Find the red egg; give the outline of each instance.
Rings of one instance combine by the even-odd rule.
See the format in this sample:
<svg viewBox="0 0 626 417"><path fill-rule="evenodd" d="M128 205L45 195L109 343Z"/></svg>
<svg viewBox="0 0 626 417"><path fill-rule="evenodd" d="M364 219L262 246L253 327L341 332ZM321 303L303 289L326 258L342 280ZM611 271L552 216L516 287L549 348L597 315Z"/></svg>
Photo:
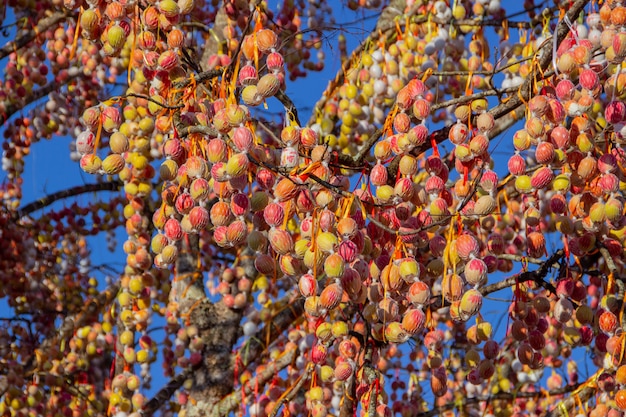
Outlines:
<svg viewBox="0 0 626 417"><path fill-rule="evenodd" d="M320 306L327 310L331 310L338 306L341 301L343 290L339 284L333 283L324 288L321 293L319 298Z"/></svg>
<svg viewBox="0 0 626 417"><path fill-rule="evenodd" d="M543 165L550 164L553 160L555 156L555 152L553 144L549 142L543 141L537 145L535 152L535 157L538 163Z"/></svg>
<svg viewBox="0 0 626 417"><path fill-rule="evenodd" d="M618 324L617 316L613 313L609 311L604 311L600 316L598 322L600 330L608 334L614 333L617 328Z"/></svg>
<svg viewBox="0 0 626 417"><path fill-rule="evenodd" d="M282 55L278 52L272 52L267 56L266 60L266 64L269 70L273 72L282 71L284 67L284 60Z"/></svg>
<svg viewBox="0 0 626 417"><path fill-rule="evenodd" d="M458 123L453 124L449 131L449 138L452 143L456 145L459 145L463 143L467 140L469 132L468 126L465 124L460 122L456 122Z"/></svg>
<svg viewBox="0 0 626 417"><path fill-rule="evenodd" d="M556 94L559 99L564 101L572 99L575 91L575 87L573 83L568 79L563 79L558 82L556 89Z"/></svg>
<svg viewBox="0 0 626 417"><path fill-rule="evenodd" d="M458 255L461 259L466 260L477 257L479 253L480 248L477 239L472 235L466 233L458 236L456 240L456 246Z"/></svg>
<svg viewBox="0 0 626 417"><path fill-rule="evenodd" d="M542 257L545 253L546 248L545 247L545 237L543 233L537 232L531 232L527 237L527 249L529 257Z"/></svg>
<svg viewBox="0 0 626 417"><path fill-rule="evenodd" d="M164 233L170 240L175 241L180 240L183 236L183 232L179 221L174 218L171 218L166 221L164 228Z"/></svg>
<svg viewBox="0 0 626 417"><path fill-rule="evenodd" d="M622 122L626 117L626 104L621 101L611 101L605 108L605 118L608 123L614 124Z"/></svg>
<svg viewBox="0 0 626 417"><path fill-rule="evenodd" d="M469 260L465 267L464 275L466 280L469 285L478 286L483 285L487 280L487 266L483 260L478 258L473 259Z"/></svg>
<svg viewBox="0 0 626 417"><path fill-rule="evenodd" d="M313 275L309 274L303 274L298 281L298 288L303 297L309 297L317 294L317 281Z"/></svg>
<svg viewBox="0 0 626 417"><path fill-rule="evenodd" d="M597 73L593 70L589 68L583 68L579 75L579 82L582 87L588 90L594 90L599 84L599 78Z"/></svg>
<svg viewBox="0 0 626 417"><path fill-rule="evenodd" d="M250 65L245 65L240 69L238 77L238 82L240 86L245 86L258 83L258 77L257 72L254 66Z"/></svg>
<svg viewBox="0 0 626 417"><path fill-rule="evenodd" d="M425 305L429 301L430 297L430 287L425 283L421 281L415 281L410 287L407 294L407 300L416 305Z"/></svg>
<svg viewBox="0 0 626 417"><path fill-rule="evenodd" d="M293 250L293 240L290 234L286 231L282 229L271 228L268 234L268 238L272 248L276 252L281 255L285 255L291 253Z"/></svg>
<svg viewBox="0 0 626 417"><path fill-rule="evenodd" d="M402 321L402 327L407 333L411 334L415 334L423 329L426 321L425 315L421 308L413 308L409 309L404 313Z"/></svg>
<svg viewBox="0 0 626 417"><path fill-rule="evenodd" d="M370 173L370 180L373 185L378 186L386 185L388 177L387 168L378 162L372 169Z"/></svg>
<svg viewBox="0 0 626 417"><path fill-rule="evenodd" d="M544 167L534 172L531 178L531 187L538 190L546 188L550 184L554 178L554 172L548 167Z"/></svg>
<svg viewBox="0 0 626 417"><path fill-rule="evenodd" d="M509 158L508 165L509 172L513 175L524 175L526 168L526 163L523 157L518 154L514 154Z"/></svg>
<svg viewBox="0 0 626 417"><path fill-rule="evenodd" d="M570 135L568 129L560 125L553 128L550 133L550 138L553 144L556 148L566 150L570 145Z"/></svg>
<svg viewBox="0 0 626 417"><path fill-rule="evenodd" d="M419 123L418 125L410 129L407 134L407 138L412 145L418 147L424 144L428 137L428 130L425 125Z"/></svg>
<svg viewBox="0 0 626 417"><path fill-rule="evenodd" d="M190 223L194 230L199 231L206 229L209 223L209 214L207 210L203 207L199 206L195 206L190 210L188 215Z"/></svg>

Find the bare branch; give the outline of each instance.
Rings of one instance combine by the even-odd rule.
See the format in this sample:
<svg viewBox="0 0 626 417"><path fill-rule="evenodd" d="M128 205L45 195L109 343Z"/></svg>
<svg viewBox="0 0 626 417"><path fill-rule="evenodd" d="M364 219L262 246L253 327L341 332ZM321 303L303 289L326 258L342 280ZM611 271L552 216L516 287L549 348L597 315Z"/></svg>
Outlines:
<svg viewBox="0 0 626 417"><path fill-rule="evenodd" d="M147 417L152 416L164 403L170 399L175 392L177 390L183 385L185 381L191 377L194 370L194 368L191 367L187 368L181 373L173 378L150 399L143 407L140 411L140 414Z"/></svg>
<svg viewBox="0 0 626 417"><path fill-rule="evenodd" d="M523 103L528 101L533 91L533 86L536 74L545 72L552 63L553 51L553 42L550 41L545 43L538 53L540 57L538 67L534 67L532 72L526 78L519 90L519 94L511 96L509 100L498 105L490 111L494 116L497 119L513 110ZM553 36L557 36L557 47L565 38L570 30L567 22L571 22L575 21L582 10L589 2L589 0L577 0L569 8L565 16L559 23ZM541 80L541 77L536 78Z"/></svg>
<svg viewBox="0 0 626 417"><path fill-rule="evenodd" d="M217 69L213 69L202 72L197 75L193 75L184 79L180 81L176 81L174 84L174 88L183 88L189 85L193 82L198 83L203 83L214 78L218 77L224 73L224 68L219 68Z"/></svg>
<svg viewBox="0 0 626 417"><path fill-rule="evenodd" d="M556 288L550 283L544 280L552 267L556 267L554 266L560 267L560 262L565 256L564 250L560 249L554 253L551 257L541 264L538 270L530 271L526 271L490 285L480 288L480 292L484 295L486 295L514 285L518 282L532 281L543 287L552 293L556 293Z"/></svg>
<svg viewBox="0 0 626 417"><path fill-rule="evenodd" d="M124 99L128 97L138 98L146 100L158 105L159 106L165 109L176 110L176 109L180 109L184 107L182 104L176 105L171 106L164 103L162 103L146 95L133 93L128 93L124 95L119 97L119 99ZM114 99L116 98L111 98Z"/></svg>
<svg viewBox="0 0 626 417"><path fill-rule="evenodd" d="M342 397L340 411L340 417L352 417L354 414L354 400L356 396L356 383L354 375L345 382L344 391Z"/></svg>
<svg viewBox="0 0 626 417"><path fill-rule="evenodd" d="M288 402L294 399L305 383L309 378L315 367L313 363L309 362L307 365L306 370L299 378L297 382L292 386L276 401L276 404L269 416L271 417L275 417L280 409L284 403Z"/></svg>
<svg viewBox="0 0 626 417"><path fill-rule="evenodd" d="M274 362L267 366L246 384L242 387L231 393L216 404L211 411L210 415L215 417L222 416L226 416L240 405L242 400L242 390L247 397L253 392L256 386L263 386L279 372L290 364L296 358L297 349L295 346L285 352Z"/></svg>
<svg viewBox="0 0 626 417"><path fill-rule="evenodd" d="M596 377L604 370L600 369L597 373L593 375L584 383L580 386L586 386L582 389L577 391L576 394L571 396L565 400L558 403L553 409L546 413L545 417L559 417L563 415L569 415L571 410L575 408L578 403L584 404L597 393L597 386L588 383L595 383Z"/></svg>
<svg viewBox="0 0 626 417"><path fill-rule="evenodd" d="M31 92L20 100L13 103L5 107L4 112L0 112L0 125L4 124L8 120L16 113L28 105L46 96L55 90L59 90L61 86L69 83L80 75L80 71L78 70L74 74L69 76L63 83L52 81L40 88Z"/></svg>
<svg viewBox="0 0 626 417"><path fill-rule="evenodd" d="M475 100L491 96L498 96L511 93L518 91L518 87L508 87L510 88L498 89L491 89L468 95L465 95L438 103L431 105L431 113L439 109L449 107L449 106L467 103Z"/></svg>
<svg viewBox="0 0 626 417"><path fill-rule="evenodd" d="M69 11L56 11L47 17L40 20L36 26L19 36L13 41L8 42L4 46L0 48L0 60L6 57L10 54L24 47L37 37L44 33L49 29L69 17Z"/></svg>
<svg viewBox="0 0 626 417"><path fill-rule="evenodd" d="M73 197L86 193L104 191L119 191L123 185L121 181L117 180L113 181L91 184L87 184L56 192L48 195L36 201L29 203L17 211L13 216L15 220L28 215L36 211L44 208L62 199Z"/></svg>
<svg viewBox="0 0 626 417"><path fill-rule="evenodd" d="M617 270L617 268L611 255L606 247L602 246L599 250L606 264L606 265L611 273L615 273Z"/></svg>
<svg viewBox="0 0 626 417"><path fill-rule="evenodd" d="M361 169L365 159L374 145L380 138L382 136L383 130L381 129L376 129L371 135L361 146L361 148L356 155L352 157L348 155L342 154L337 154L337 160L339 164L349 167L357 169Z"/></svg>
<svg viewBox="0 0 626 417"><path fill-rule="evenodd" d="M546 261L542 259L527 257L520 255L505 254L496 255L498 259L510 260L516 262L524 262L541 265L545 263Z"/></svg>
<svg viewBox="0 0 626 417"><path fill-rule="evenodd" d="M299 127L301 125L296 107L291 99L287 96L285 92L279 89L275 96L283 105L285 109L293 118Z"/></svg>
<svg viewBox="0 0 626 417"><path fill-rule="evenodd" d="M184 138L191 134L201 134L213 138L218 137L219 133L215 128L208 126L196 125L191 126L183 127L177 127L177 129L179 136Z"/></svg>
<svg viewBox="0 0 626 417"><path fill-rule="evenodd" d="M211 406L232 391L234 378L233 362L231 353L232 347L240 335L240 322L242 315L241 311L228 308L222 301L215 303L206 298L203 282L203 278L200 268L199 239L198 235L189 235L180 242L179 253L175 269L176 275L172 282L172 289L170 293L170 302L177 306L180 316L188 323L196 326L204 343L203 359L201 364L193 374L193 385L189 391L191 400L188 406L188 411L193 408Z"/></svg>
<svg viewBox="0 0 626 417"><path fill-rule="evenodd" d="M462 406L466 406L474 404L496 400L509 400L533 398L539 399L544 397L549 398L557 397L579 390L583 384L567 385L562 388L550 391L518 392L514 393L506 392L498 392L487 397L483 396L465 398L463 402ZM451 401L443 406L436 407L430 410L421 412L414 413L411 417L432 417L444 414L459 407L457 402ZM548 413L546 417L557 417L562 415L558 413L554 415ZM585 388L577 395L581 395L584 390L589 388ZM573 408L572 405L569 409ZM590 397L585 398L589 399Z"/></svg>

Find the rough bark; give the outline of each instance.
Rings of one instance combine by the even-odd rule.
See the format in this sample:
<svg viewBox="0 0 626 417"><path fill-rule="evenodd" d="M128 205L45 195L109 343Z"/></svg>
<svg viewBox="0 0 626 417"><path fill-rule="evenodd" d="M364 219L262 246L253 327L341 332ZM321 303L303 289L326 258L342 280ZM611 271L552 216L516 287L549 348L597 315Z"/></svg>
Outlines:
<svg viewBox="0 0 626 417"><path fill-rule="evenodd" d="M232 349L240 334L240 322L242 315L242 311L232 310L225 306L223 302L212 303L206 296L204 290L202 273L198 271L199 253L199 239L197 235L191 235L182 243L176 267L176 274L172 288L173 297L179 308L180 315L188 324L196 326L205 344L202 365L192 375L193 383L190 393L190 400L186 411L188 416L207 416L209 408L233 390L234 378L234 370L231 355Z"/></svg>
<svg viewBox="0 0 626 417"><path fill-rule="evenodd" d="M240 325L241 315L239 311L229 309L221 301L214 304L205 299L191 314L190 321L198 326L200 333L206 344L204 355L203 366L193 374L193 386L190 393L193 405L187 408L187 417L210 415L208 411L224 397L233 391L234 373L231 354L232 348L240 334Z"/></svg>

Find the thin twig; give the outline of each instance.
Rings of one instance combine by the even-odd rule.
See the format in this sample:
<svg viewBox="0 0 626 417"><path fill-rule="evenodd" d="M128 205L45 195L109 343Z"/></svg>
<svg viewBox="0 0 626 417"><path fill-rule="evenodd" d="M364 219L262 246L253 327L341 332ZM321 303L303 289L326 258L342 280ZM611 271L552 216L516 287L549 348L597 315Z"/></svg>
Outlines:
<svg viewBox="0 0 626 417"><path fill-rule="evenodd" d="M337 154L337 162L342 165L348 167L358 169L364 168L363 164L365 159L369 153L371 149L380 138L383 133L383 129L376 129L370 136L366 141L366 142L361 145L361 149L353 156L342 154Z"/></svg>
<svg viewBox="0 0 626 417"><path fill-rule="evenodd" d="M176 81L173 86L178 89L186 87L193 82L200 84L217 77L221 76L224 72L224 68L220 68L216 69L212 69L204 71L199 74L188 77L180 81Z"/></svg>
<svg viewBox="0 0 626 417"><path fill-rule="evenodd" d="M569 415L570 411L578 404L584 404L599 391L598 390L594 383L598 376L605 370L601 369L598 372L590 377L575 390L576 394L571 396L565 400L560 402L553 407L553 409L546 413L544 417L559 417L564 414ZM579 388L584 386L584 389Z"/></svg>
<svg viewBox="0 0 626 417"><path fill-rule="evenodd" d="M168 105L164 103L160 103L160 102L146 95L133 93L127 93L127 94L117 97L111 98L114 99L124 99L128 97L138 98L146 100L158 105L159 106L165 108L163 109L175 110L180 109L184 107L184 104L174 105Z"/></svg>
<svg viewBox="0 0 626 417"><path fill-rule="evenodd" d="M345 382L344 389L341 401L340 413L340 417L352 417L354 414L354 399L356 395L356 385L355 376L353 375Z"/></svg>
<svg viewBox="0 0 626 417"><path fill-rule="evenodd" d="M268 125L260 120L256 120L257 126L258 126L262 128L273 140L280 144L282 141L270 128Z"/></svg>
<svg viewBox="0 0 626 417"><path fill-rule="evenodd" d="M559 262L565 257L565 253L562 249L558 249L552 256L542 263L538 269L533 271L526 271L490 285L480 288L480 291L484 296L512 286L519 282L532 281L543 287L551 293L556 293L556 288L550 282L544 281L551 268L555 266L561 267Z"/></svg>
<svg viewBox="0 0 626 417"><path fill-rule="evenodd" d="M467 103L478 99L487 97L492 96L499 96L503 94L513 93L518 91L519 87L507 87L509 88L498 89L494 89L486 90L481 92L468 95L464 95L460 97L455 98L431 105L431 113L439 109L449 107L449 106Z"/></svg>

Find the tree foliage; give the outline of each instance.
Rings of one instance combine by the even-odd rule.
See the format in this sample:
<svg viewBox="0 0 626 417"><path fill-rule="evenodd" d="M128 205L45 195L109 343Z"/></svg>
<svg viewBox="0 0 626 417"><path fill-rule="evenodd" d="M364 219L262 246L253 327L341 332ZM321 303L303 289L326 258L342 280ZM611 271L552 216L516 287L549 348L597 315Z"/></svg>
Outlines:
<svg viewBox="0 0 626 417"><path fill-rule="evenodd" d="M495 0L350 0L346 2L291 0L276 2L232 0L14 0L0 4L5 42L0 51L5 66L0 92L3 146L0 224L0 295L8 313L0 318L0 415L5 416L138 416L305 415L320 416L559 415L622 416L626 407L624 284L626 101L626 7L618 0L529 0L514 6ZM70 155L90 179L25 204L23 182L41 138L58 141L71 135ZM96 264L90 245L101 235L108 236L113 256L122 256L123 268ZM328 84L312 87L329 61L342 63ZM292 100L295 81L305 78L308 103ZM117 230L125 236L120 248L112 237Z"/></svg>

